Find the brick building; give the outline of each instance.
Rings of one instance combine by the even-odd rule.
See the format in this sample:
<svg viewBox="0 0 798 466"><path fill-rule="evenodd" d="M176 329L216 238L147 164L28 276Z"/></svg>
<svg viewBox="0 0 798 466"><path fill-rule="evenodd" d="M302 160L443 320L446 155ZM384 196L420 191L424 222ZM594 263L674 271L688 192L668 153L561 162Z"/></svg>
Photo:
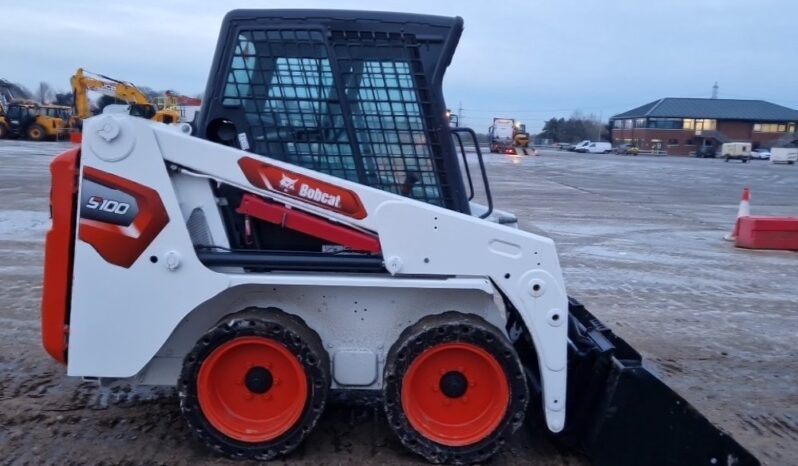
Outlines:
<svg viewBox="0 0 798 466"><path fill-rule="evenodd" d="M726 142L752 142L753 148L781 146L794 142L798 137L796 130L798 126L798 111L768 102L756 100L687 98L664 98L611 117L613 144L633 143L643 150L663 150L672 155L689 155L700 149L714 147Z"/></svg>

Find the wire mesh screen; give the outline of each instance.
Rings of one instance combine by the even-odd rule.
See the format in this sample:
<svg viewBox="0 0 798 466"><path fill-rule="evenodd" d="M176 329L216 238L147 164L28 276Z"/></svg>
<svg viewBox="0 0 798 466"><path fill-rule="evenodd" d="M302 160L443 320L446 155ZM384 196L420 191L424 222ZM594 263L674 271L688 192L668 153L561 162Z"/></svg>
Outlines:
<svg viewBox="0 0 798 466"><path fill-rule="evenodd" d="M256 30L240 32L223 93L223 105L242 107L246 116L255 152L398 194L406 195L433 204L444 205L440 172L436 168L434 141L430 141L425 105L423 72L406 37L350 34L332 34L332 46L320 30Z"/></svg>

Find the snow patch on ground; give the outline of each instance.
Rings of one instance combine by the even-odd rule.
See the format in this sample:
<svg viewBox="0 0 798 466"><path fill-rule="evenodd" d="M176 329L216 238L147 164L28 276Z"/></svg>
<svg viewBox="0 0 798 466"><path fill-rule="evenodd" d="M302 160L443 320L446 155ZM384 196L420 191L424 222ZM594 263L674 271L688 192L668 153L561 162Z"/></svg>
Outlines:
<svg viewBox="0 0 798 466"><path fill-rule="evenodd" d="M45 233L49 229L51 222L48 213L39 211L17 210L5 210L0 212L0 240L11 241L43 241Z"/></svg>

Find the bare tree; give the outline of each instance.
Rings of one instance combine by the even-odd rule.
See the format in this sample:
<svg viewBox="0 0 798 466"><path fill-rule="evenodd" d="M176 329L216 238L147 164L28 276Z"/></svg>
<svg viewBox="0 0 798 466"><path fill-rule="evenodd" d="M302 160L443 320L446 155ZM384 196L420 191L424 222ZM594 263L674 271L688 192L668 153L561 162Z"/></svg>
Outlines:
<svg viewBox="0 0 798 466"><path fill-rule="evenodd" d="M36 93L36 98L40 103L45 104L51 102L54 97L54 92L52 86L48 83L44 81L41 81L38 86Z"/></svg>
<svg viewBox="0 0 798 466"><path fill-rule="evenodd" d="M20 99L26 99L30 98L30 93L25 87L20 84L11 82L4 79L0 78L0 94L4 95L7 100Z"/></svg>

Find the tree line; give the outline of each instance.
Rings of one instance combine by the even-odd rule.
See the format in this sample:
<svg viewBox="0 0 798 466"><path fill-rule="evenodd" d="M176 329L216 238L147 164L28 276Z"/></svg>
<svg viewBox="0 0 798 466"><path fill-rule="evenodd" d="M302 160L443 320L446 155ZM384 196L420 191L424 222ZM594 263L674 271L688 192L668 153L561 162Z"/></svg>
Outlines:
<svg viewBox="0 0 798 466"><path fill-rule="evenodd" d="M555 143L572 143L584 140L603 141L611 141L611 129L608 124L602 121L593 114L585 116L577 111L568 118L552 118L546 121L542 130L537 136L539 138L548 139Z"/></svg>

